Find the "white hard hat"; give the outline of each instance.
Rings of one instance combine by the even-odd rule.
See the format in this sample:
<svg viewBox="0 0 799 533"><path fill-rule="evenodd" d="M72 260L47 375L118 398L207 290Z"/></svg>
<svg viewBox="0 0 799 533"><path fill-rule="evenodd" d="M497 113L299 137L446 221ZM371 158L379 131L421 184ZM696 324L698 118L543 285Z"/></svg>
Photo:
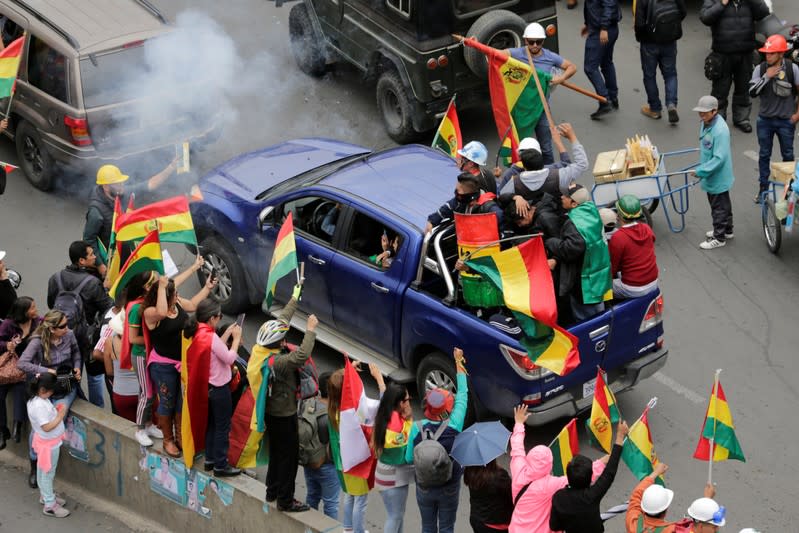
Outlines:
<svg viewBox="0 0 799 533"><path fill-rule="evenodd" d="M540 143L534 138L530 137L526 137L520 141L518 147L518 151L529 150L535 150L541 153Z"/></svg>
<svg viewBox="0 0 799 533"><path fill-rule="evenodd" d="M667 509L670 505L674 495L673 491L657 484L653 484L644 491L641 502L641 508L646 514L653 515L659 514Z"/></svg>
<svg viewBox="0 0 799 533"><path fill-rule="evenodd" d="M534 22L535 23L528 24L525 29L523 35L523 39L546 39L546 34L544 29L542 25L538 23Z"/></svg>
<svg viewBox="0 0 799 533"><path fill-rule="evenodd" d="M687 510L688 516L697 521L706 523L721 527L725 525L725 521L726 509L710 498L702 498L695 500Z"/></svg>
<svg viewBox="0 0 799 533"><path fill-rule="evenodd" d="M472 141L468 143L461 149L457 151L458 154L480 166L485 166L487 162L488 153L485 145L478 141Z"/></svg>

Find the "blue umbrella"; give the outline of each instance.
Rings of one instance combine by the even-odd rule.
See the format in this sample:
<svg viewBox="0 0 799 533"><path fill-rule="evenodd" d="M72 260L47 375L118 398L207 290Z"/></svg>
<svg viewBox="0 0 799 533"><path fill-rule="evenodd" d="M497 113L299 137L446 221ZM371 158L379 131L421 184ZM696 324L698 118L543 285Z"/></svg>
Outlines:
<svg viewBox="0 0 799 533"><path fill-rule="evenodd" d="M456 437L450 455L462 466L483 466L505 453L511 433L498 421L476 423L466 429Z"/></svg>

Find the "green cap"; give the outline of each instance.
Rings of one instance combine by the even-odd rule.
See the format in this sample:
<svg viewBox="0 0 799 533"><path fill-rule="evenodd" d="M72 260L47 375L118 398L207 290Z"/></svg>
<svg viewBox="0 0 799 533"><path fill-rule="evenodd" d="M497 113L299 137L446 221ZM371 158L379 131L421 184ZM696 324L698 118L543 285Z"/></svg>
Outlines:
<svg viewBox="0 0 799 533"><path fill-rule="evenodd" d="M639 199L632 195L624 195L618 199L615 205L617 210L623 219L638 219L641 215L641 205Z"/></svg>

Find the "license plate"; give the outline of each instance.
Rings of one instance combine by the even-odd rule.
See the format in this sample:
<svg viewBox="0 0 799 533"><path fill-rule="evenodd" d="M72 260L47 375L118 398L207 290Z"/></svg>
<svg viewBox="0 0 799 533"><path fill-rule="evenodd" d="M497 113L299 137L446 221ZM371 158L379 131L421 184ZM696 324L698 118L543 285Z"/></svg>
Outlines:
<svg viewBox="0 0 799 533"><path fill-rule="evenodd" d="M583 384L583 398L587 398L594 395L596 384L596 378L595 378Z"/></svg>

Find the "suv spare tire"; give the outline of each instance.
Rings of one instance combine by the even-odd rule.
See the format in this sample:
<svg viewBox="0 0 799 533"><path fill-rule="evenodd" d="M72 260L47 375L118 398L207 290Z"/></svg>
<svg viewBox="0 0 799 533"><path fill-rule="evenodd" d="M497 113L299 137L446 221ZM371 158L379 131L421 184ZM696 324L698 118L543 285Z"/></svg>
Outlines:
<svg viewBox="0 0 799 533"><path fill-rule="evenodd" d="M468 37L474 37L480 42L489 46L500 49L512 48L522 46L523 41L522 36L527 23L518 15L506 10L498 10L488 12L479 17L473 24L466 35ZM484 54L473 48L464 46L464 60L473 73L482 79L487 79L488 65Z"/></svg>
<svg viewBox="0 0 799 533"><path fill-rule="evenodd" d="M325 73L326 65L324 42L324 36L315 30L304 2L293 6L289 14L289 34L292 53L299 68L306 74L317 77L321 76Z"/></svg>
<svg viewBox="0 0 799 533"><path fill-rule="evenodd" d="M390 138L400 144L405 144L413 141L419 136L413 125L414 100L408 89L403 82L399 74L394 70L386 70L380 76L377 83L376 92L377 106L386 131Z"/></svg>

